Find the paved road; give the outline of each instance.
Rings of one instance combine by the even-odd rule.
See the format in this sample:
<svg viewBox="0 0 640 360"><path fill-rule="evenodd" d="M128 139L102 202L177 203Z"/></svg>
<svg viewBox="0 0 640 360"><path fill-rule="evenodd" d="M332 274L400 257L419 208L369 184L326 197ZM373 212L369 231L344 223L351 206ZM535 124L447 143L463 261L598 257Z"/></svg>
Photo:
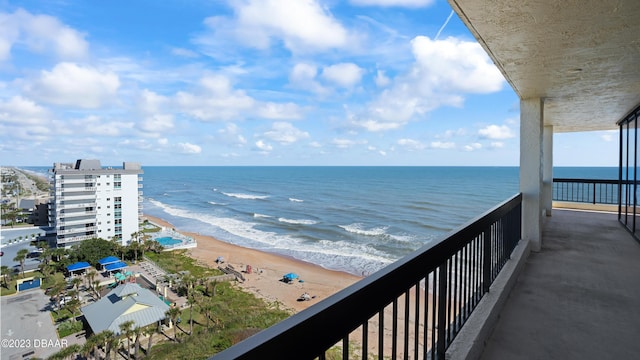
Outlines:
<svg viewBox="0 0 640 360"><path fill-rule="evenodd" d="M66 345L67 341L58 339L48 308L49 300L41 289L35 289L9 296L3 296L0 300L0 321L1 347L0 351L2 359L14 359L45 358L59 351Z"/></svg>

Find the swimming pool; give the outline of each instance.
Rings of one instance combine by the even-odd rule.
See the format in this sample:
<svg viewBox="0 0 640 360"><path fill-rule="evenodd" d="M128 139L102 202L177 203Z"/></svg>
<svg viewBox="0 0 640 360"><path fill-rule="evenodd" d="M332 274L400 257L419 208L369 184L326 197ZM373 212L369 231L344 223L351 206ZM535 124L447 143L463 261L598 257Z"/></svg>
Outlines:
<svg viewBox="0 0 640 360"><path fill-rule="evenodd" d="M163 246L171 246L182 243L182 241L166 236L168 237L159 237L155 239L155 240Z"/></svg>

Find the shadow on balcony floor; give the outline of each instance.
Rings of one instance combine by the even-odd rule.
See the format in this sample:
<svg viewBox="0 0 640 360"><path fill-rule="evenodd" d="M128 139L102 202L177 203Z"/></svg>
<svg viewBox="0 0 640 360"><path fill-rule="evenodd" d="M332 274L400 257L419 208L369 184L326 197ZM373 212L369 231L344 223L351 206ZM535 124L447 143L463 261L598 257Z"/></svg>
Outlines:
<svg viewBox="0 0 640 360"><path fill-rule="evenodd" d="M640 246L617 220L617 214L574 211L556 209L544 225L542 251L530 255L523 270L500 315L500 319L487 343L481 359L637 359L640 355Z"/></svg>

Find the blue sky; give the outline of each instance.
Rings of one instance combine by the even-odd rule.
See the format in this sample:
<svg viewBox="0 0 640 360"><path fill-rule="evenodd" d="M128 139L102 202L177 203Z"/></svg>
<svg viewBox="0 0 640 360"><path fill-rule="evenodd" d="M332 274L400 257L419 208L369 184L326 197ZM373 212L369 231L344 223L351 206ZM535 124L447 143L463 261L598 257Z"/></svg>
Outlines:
<svg viewBox="0 0 640 360"><path fill-rule="evenodd" d="M0 1L0 163L4 165L41 166L83 158L96 158L111 166L130 160L145 165L483 165L518 166L519 157L519 99L448 4L441 0L337 0L99 1ZM572 133L554 136L554 162L561 166L584 165L617 166L617 132Z"/></svg>

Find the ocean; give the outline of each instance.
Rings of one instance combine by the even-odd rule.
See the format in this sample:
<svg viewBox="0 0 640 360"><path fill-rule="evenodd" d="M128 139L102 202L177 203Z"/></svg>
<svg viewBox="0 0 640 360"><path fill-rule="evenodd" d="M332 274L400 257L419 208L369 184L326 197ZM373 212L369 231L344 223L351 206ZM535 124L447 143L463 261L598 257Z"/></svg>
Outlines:
<svg viewBox="0 0 640 360"><path fill-rule="evenodd" d="M519 172L518 167L143 167L143 213L167 220L178 229L212 236L230 243L289 256L328 268L357 274L372 273L428 243L437 241L448 233L475 218L518 192ZM568 168L554 168L554 177L617 179L617 168ZM42 173L44 168L24 168Z"/></svg>

